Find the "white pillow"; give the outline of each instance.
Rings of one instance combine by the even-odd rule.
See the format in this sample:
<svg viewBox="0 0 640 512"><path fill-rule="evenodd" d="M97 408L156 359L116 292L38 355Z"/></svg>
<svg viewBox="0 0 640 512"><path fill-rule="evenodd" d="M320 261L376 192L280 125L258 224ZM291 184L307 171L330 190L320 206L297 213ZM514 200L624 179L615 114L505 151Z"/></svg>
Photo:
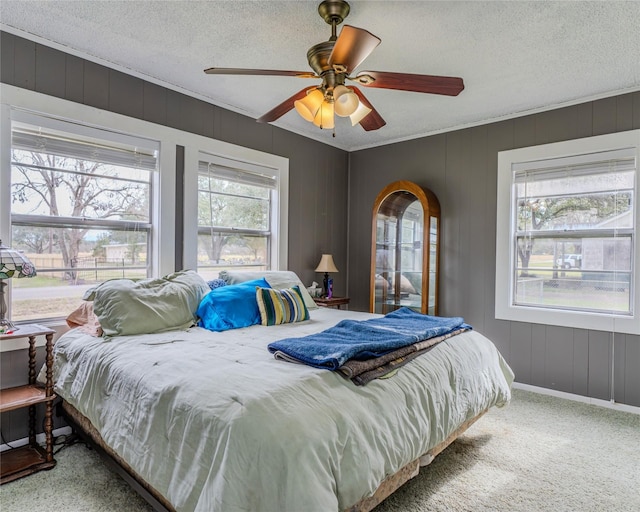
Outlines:
<svg viewBox="0 0 640 512"><path fill-rule="evenodd" d="M224 270L219 273L219 277L225 281L230 285L261 278L264 277L271 287L278 290L291 288L297 284L300 288L300 292L308 309L318 309L317 305L296 273L292 271L252 271L230 270Z"/></svg>

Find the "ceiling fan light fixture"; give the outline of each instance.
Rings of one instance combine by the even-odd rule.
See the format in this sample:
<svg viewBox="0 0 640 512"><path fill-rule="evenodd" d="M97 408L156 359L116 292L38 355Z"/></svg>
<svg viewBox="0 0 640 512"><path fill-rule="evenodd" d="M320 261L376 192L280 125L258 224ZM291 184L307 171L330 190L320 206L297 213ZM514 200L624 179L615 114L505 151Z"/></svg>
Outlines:
<svg viewBox="0 0 640 512"><path fill-rule="evenodd" d="M353 127L354 126L364 119L368 114L372 112L372 109L366 106L360 101L357 109L349 116Z"/></svg>
<svg viewBox="0 0 640 512"><path fill-rule="evenodd" d="M365 131L379 130L387 123L357 86L344 86L347 79L366 87L452 96L456 96L465 89L463 79L458 77L440 76L381 71L362 72L356 76L350 76L381 42L380 38L365 29L344 24L338 36L336 27L341 24L350 11L349 3L344 0L322 0L317 11L327 24L331 25L331 37L311 47L307 52L307 61L313 72L280 70L211 67L204 70L208 75L240 75L273 76L320 79L322 83L316 86L306 87L285 100L257 119L261 123L272 123L295 108L302 118L323 129L335 129L334 115L349 117L353 126L360 124Z"/></svg>
<svg viewBox="0 0 640 512"><path fill-rule="evenodd" d="M315 89L302 99L294 102L294 107L300 116L307 121L313 122L324 100L324 94L319 89Z"/></svg>
<svg viewBox="0 0 640 512"><path fill-rule="evenodd" d="M347 117L354 113L358 108L360 102L356 94L350 89L342 84L335 87L333 92L335 113L342 117Z"/></svg>
<svg viewBox="0 0 640 512"><path fill-rule="evenodd" d="M322 129L334 129L335 126L334 121L334 104L331 102L325 100L321 105L312 123Z"/></svg>

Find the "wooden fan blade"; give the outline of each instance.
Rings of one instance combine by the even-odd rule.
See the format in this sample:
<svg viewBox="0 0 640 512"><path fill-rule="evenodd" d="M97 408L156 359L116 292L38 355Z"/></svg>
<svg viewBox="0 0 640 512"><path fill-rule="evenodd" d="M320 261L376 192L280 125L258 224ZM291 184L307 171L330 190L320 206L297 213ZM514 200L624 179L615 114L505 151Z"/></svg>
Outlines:
<svg viewBox="0 0 640 512"><path fill-rule="evenodd" d="M367 107L371 109L371 112L361 120L359 124L362 126L365 131L371 131L376 130L386 125L386 122L368 100L360 90L357 87L353 86L349 88L351 88L356 94L361 102Z"/></svg>
<svg viewBox="0 0 640 512"><path fill-rule="evenodd" d="M315 86L305 88L298 92L275 107L274 108L257 119L257 122L264 123L273 122L294 108L294 102L303 98L312 90L318 88Z"/></svg>
<svg viewBox="0 0 640 512"><path fill-rule="evenodd" d="M349 73L365 60L368 55L380 44L381 39L367 31L363 29L345 25L342 29L339 36L336 41L331 54L328 60L328 64L332 66L337 65L343 66L346 73Z"/></svg>
<svg viewBox="0 0 640 512"><path fill-rule="evenodd" d="M356 77L350 79L358 82L362 85L368 87L400 90L443 95L456 96L464 89L463 79L456 77L437 76L403 73L369 71L359 73Z"/></svg>
<svg viewBox="0 0 640 512"><path fill-rule="evenodd" d="M219 68L213 67L203 70L207 74L234 75L248 75L279 76L287 76L303 78L320 78L312 72L300 71L270 70L252 69L230 68Z"/></svg>

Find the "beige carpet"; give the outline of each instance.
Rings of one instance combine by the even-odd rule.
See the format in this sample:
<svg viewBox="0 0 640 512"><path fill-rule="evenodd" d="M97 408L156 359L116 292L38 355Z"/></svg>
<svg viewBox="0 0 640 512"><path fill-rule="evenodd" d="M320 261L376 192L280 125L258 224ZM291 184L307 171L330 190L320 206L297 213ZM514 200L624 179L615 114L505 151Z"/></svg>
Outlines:
<svg viewBox="0 0 640 512"><path fill-rule="evenodd" d="M557 512L638 512L640 508L640 416L519 390L515 390L512 403L504 409L493 409L419 474L377 508L375 512L458 512L462 511ZM74 445L57 454L58 466L51 471L38 473L0 487L0 511L5 512L45 511L50 512L131 512L152 510L120 478L112 473L93 452L80 445Z"/></svg>

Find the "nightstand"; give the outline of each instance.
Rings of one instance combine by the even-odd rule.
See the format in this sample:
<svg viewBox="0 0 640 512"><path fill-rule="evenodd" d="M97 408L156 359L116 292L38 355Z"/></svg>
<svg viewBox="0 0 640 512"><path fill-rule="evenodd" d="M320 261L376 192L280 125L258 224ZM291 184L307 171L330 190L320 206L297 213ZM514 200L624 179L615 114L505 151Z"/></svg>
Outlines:
<svg viewBox="0 0 640 512"><path fill-rule="evenodd" d="M28 407L29 413L29 441L27 445L7 450L2 453L0 459L0 485L41 470L49 469L55 466L56 462L53 457L53 401L55 397L53 390L53 336L55 331L44 326L36 324L19 325L18 329L10 334L0 334L0 342L21 338L27 338L29 346L28 384L22 386L0 390L0 413ZM37 336L46 336L46 384L44 388L36 385L36 353L35 342ZM45 404L44 430L45 442L45 448L39 446L36 440L36 404Z"/></svg>
<svg viewBox="0 0 640 512"><path fill-rule="evenodd" d="M313 299L316 304L323 307L334 307L340 310L342 305L348 305L351 299L347 297L343 297L321 298L318 297Z"/></svg>

